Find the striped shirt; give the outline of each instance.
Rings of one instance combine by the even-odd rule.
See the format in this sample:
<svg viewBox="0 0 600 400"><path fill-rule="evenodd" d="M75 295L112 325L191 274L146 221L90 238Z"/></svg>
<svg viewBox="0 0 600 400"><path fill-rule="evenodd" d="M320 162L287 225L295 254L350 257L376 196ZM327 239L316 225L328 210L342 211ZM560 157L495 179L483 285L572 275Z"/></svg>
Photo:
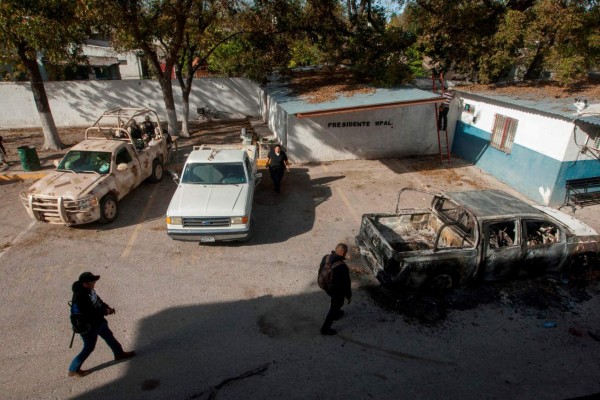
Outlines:
<svg viewBox="0 0 600 400"><path fill-rule="evenodd" d="M450 103L454 96L454 94L455 93L446 91L446 92L443 93L443 97L445 98L444 102L444 106L449 107Z"/></svg>

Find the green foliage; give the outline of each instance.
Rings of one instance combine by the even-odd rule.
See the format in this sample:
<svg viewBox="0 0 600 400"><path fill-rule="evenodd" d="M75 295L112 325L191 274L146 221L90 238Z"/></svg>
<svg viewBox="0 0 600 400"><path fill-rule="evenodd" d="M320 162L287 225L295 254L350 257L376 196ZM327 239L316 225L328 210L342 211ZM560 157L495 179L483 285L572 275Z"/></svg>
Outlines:
<svg viewBox="0 0 600 400"><path fill-rule="evenodd" d="M529 0L513 1L459 0L450 2L442 0L407 0L405 14L400 22L417 33L420 48L429 60L429 68L435 72L452 70L465 73L483 83L514 79L534 79L542 77L546 71L552 71L560 83L568 84L585 77L587 71L598 66L600 51L600 5L597 1L575 0Z"/></svg>

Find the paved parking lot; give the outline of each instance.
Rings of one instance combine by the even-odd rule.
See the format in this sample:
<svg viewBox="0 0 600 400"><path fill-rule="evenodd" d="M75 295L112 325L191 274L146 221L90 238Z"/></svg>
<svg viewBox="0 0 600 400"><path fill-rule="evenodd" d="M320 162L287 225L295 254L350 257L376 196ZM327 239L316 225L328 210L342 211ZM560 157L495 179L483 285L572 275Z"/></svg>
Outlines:
<svg viewBox="0 0 600 400"><path fill-rule="evenodd" d="M377 306L366 288L377 284L371 275L362 272L362 261L355 251L348 262L354 272L354 295L345 317L334 325L341 333L334 337L322 337L318 331L328 308L328 297L316 286L316 270L321 257L341 241L353 245L362 213L393 210L399 188L413 186L445 190L493 187L516 193L476 169L454 161L450 169L440 169L435 160L420 159L351 161L294 167L284 179L283 194L275 195L266 173L255 197L256 235L249 243L199 246L195 243L171 241L167 236L163 217L176 185L166 177L160 184L140 186L121 203L120 217L114 224L71 228L31 223L17 196L30 182L0 183L2 229L0 233L0 314L2 321L0 358L3 367L0 373L4 398L153 399L337 398L558 399L600 393L600 343L587 333L600 330L599 293L590 290L590 298L567 309L531 310L516 309L509 301L451 313L445 321L432 326L421 325ZM109 318L110 327L126 349L135 349L139 355L127 362L113 363L109 349L101 341L84 366L94 372L83 379L67 378L67 365L81 347L79 337L70 350L69 306L71 283L86 269L102 276L95 289L118 312ZM575 215L600 230L600 206L577 210ZM424 194L407 198L406 206L414 206L427 199ZM542 328L545 320L557 321L557 328Z"/></svg>

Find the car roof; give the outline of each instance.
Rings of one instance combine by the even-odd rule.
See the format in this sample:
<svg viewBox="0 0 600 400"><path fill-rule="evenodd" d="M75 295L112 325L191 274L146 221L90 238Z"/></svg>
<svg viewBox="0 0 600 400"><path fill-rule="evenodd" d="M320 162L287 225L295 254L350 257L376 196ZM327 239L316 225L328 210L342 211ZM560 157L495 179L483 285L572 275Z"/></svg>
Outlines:
<svg viewBox="0 0 600 400"><path fill-rule="evenodd" d="M188 157L187 162L243 162L244 160L245 151L234 149L223 149L213 150L207 149L209 150L196 150L192 151Z"/></svg>
<svg viewBox="0 0 600 400"><path fill-rule="evenodd" d="M70 150L76 150L99 151L113 152L125 143L128 143L128 141L116 139L112 140L108 139L89 139L81 142L72 147Z"/></svg>
<svg viewBox="0 0 600 400"><path fill-rule="evenodd" d="M473 190L475 191L448 192L445 194L458 204L471 212L478 217L511 217L524 215L533 216L544 216L545 214L531 205L507 193L497 190Z"/></svg>

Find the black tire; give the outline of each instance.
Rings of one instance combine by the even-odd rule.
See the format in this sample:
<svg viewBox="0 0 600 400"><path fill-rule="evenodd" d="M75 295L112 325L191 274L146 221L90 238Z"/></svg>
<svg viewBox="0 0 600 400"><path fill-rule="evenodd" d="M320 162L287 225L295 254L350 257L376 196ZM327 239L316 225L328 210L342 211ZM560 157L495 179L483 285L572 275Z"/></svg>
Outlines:
<svg viewBox="0 0 600 400"><path fill-rule="evenodd" d="M153 162L152 167L152 172L149 178L148 179L149 182L153 183L157 183L161 181L163 177L164 173L163 166L161 161L157 159L156 158Z"/></svg>
<svg viewBox="0 0 600 400"><path fill-rule="evenodd" d="M108 193L101 199L100 204L100 217L99 222L105 224L112 223L117 218L119 209L118 202L117 198L112 193Z"/></svg>
<svg viewBox="0 0 600 400"><path fill-rule="evenodd" d="M433 291L442 292L450 289L457 285L457 278L450 273L438 273L431 278L429 284L429 289Z"/></svg>

